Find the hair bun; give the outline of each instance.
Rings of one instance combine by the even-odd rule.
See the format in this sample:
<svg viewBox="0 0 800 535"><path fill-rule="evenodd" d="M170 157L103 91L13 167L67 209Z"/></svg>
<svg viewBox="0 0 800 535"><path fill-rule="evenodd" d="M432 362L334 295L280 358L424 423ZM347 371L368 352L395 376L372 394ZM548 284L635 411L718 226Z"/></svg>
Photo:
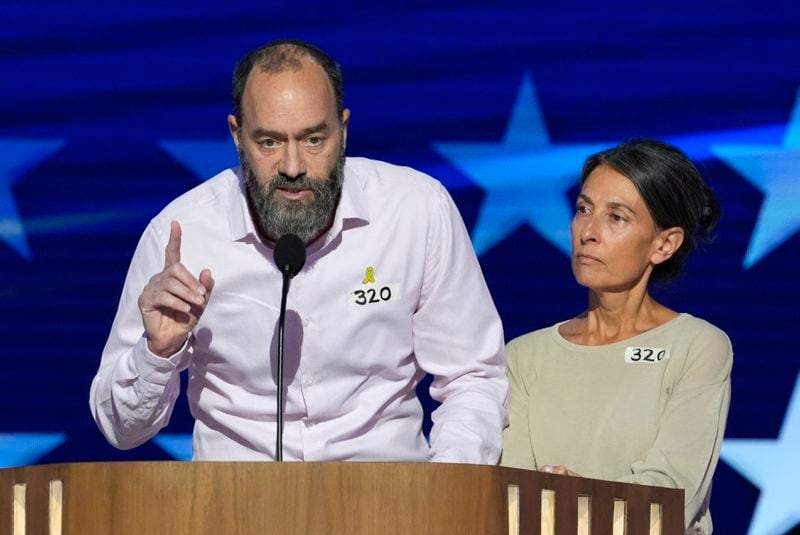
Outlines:
<svg viewBox="0 0 800 535"><path fill-rule="evenodd" d="M704 189L704 204L700 212L698 234L701 237L706 238L707 241L710 241L709 236L719 220L721 214L720 205L713 191L706 186Z"/></svg>
<svg viewBox="0 0 800 535"><path fill-rule="evenodd" d="M706 229L710 224L712 220L714 212L711 206L707 202L703 207L700 218L699 223L701 228Z"/></svg>

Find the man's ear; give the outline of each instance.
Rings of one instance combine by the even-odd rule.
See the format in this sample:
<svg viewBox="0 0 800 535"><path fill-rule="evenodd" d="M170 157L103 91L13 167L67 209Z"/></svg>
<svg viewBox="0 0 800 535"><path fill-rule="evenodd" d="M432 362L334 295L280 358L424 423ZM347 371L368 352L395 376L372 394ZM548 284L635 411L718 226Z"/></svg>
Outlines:
<svg viewBox="0 0 800 535"><path fill-rule="evenodd" d="M228 114L227 120L229 131L231 135L236 146L238 151L240 146L239 131L239 127L237 119L233 114Z"/></svg>
<svg viewBox="0 0 800 535"><path fill-rule="evenodd" d="M349 122L350 116L350 109L344 109L342 113L341 121L342 135L342 151L344 151L346 147L347 139L347 130Z"/></svg>
<svg viewBox="0 0 800 535"><path fill-rule="evenodd" d="M659 232L654 243L656 247L651 256L651 262L655 265L665 262L675 254L681 246L684 240L684 230L680 227L672 227Z"/></svg>

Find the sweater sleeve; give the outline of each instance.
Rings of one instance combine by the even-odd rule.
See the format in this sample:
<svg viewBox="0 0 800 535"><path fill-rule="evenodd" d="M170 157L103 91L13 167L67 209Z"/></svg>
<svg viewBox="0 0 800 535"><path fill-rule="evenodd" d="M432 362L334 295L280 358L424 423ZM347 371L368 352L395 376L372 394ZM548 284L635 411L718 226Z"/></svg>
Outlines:
<svg viewBox="0 0 800 535"><path fill-rule="evenodd" d="M505 429L503 439L503 450L501 460L501 465L515 468L530 469L536 469L537 465L530 439L529 398L529 386L528 381L534 378L523 370L525 362L521 362L517 341L512 341L507 347L508 368L507 372L510 391L509 416L509 426Z"/></svg>
<svg viewBox="0 0 800 535"><path fill-rule="evenodd" d="M708 506L707 499L722 443L730 399L730 375L732 364L732 349L728 337L720 330L710 326L709 330L701 333L691 342L685 362L677 377L667 389L658 432L655 442L643 458L634 462L631 467L631 473L619 479L623 482L669 487L683 488L685 492L685 518L687 526L691 526L694 520L704 515Z"/></svg>

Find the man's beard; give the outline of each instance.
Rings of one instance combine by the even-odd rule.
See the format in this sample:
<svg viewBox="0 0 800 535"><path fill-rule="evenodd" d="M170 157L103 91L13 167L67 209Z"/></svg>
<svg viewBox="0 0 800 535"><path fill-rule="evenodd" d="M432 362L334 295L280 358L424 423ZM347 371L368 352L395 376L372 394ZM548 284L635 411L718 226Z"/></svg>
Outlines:
<svg viewBox="0 0 800 535"><path fill-rule="evenodd" d="M345 157L342 150L333 168L325 181L306 174L296 179L291 179L283 174L277 174L264 184L259 182L245 154L239 149L239 157L242 171L245 177L246 189L251 212L260 231L270 240L276 241L285 234L296 234L304 243L309 244L330 226L341 195ZM284 189L292 191L309 190L313 193L311 201L285 199L275 192L279 189Z"/></svg>

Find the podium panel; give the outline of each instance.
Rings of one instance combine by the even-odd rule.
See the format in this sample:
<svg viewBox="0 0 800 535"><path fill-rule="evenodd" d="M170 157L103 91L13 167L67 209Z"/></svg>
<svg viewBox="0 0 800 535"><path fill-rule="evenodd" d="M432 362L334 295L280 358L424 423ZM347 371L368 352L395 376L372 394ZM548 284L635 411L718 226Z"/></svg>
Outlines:
<svg viewBox="0 0 800 535"><path fill-rule="evenodd" d="M626 534L683 534L683 490L624 484L500 467L430 463L121 462L117 463L78 463L34 466L0 470L0 534L95 535L136 535L165 532L171 535L330 534L530 535L539 534L612 534L615 504L624 504L621 520ZM548 508L543 508L543 496L550 496Z"/></svg>

